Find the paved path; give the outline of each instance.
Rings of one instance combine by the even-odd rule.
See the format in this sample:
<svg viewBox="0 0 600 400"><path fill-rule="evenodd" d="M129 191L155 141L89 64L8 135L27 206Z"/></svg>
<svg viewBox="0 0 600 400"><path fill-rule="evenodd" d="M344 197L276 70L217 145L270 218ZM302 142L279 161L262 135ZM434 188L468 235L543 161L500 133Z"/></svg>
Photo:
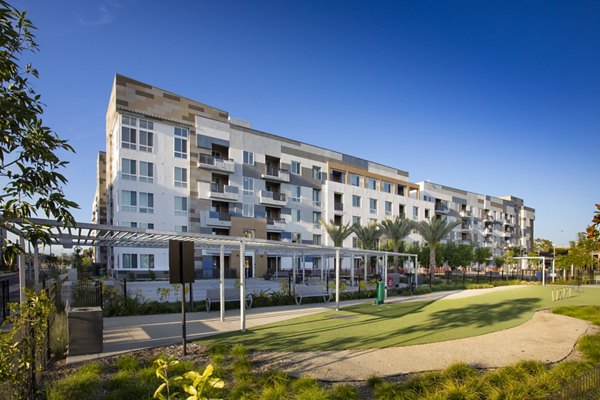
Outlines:
<svg viewBox="0 0 600 400"><path fill-rule="evenodd" d="M382 376L443 369L451 363L462 361L483 367L498 367L510 364L522 359L531 359L546 362L557 362L570 354L577 340L590 327L587 322L546 312L537 312L531 320L521 326L481 336L437 343L381 349L351 350L337 352L263 353L257 356L258 360L270 366L296 374L310 375L322 380L342 381L363 380L373 375ZM181 343L181 314L163 314L158 315L104 318L104 352L100 354L68 357L67 363L83 361L138 349ZM239 310L228 310L225 314L225 321L221 323L218 312L187 313L187 339L193 340L221 333L240 330ZM335 303L275 307L246 310L246 328L250 328L334 309ZM388 302L429 301L477 295L499 290L518 290L521 286L507 286L493 289L440 292L417 296L389 298ZM373 299L342 302L339 307L346 307Z"/></svg>

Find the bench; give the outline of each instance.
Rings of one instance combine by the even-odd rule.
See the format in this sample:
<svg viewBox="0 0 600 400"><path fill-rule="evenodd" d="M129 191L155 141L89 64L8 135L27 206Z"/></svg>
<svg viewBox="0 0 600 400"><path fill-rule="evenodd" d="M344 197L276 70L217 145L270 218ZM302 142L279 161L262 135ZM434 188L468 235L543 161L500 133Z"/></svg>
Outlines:
<svg viewBox="0 0 600 400"><path fill-rule="evenodd" d="M211 306L212 302L220 303L220 289L206 289L206 297L205 301L206 305L206 310L210 311ZM237 288L224 288L224 302L233 301L240 302L240 290ZM252 294L246 293L245 300L245 308L251 308L252 303L253 299Z"/></svg>
<svg viewBox="0 0 600 400"><path fill-rule="evenodd" d="M300 305L304 297L322 297L325 302L330 302L332 294L326 291L323 287L319 286L312 286L296 285L294 292L295 300L297 305Z"/></svg>

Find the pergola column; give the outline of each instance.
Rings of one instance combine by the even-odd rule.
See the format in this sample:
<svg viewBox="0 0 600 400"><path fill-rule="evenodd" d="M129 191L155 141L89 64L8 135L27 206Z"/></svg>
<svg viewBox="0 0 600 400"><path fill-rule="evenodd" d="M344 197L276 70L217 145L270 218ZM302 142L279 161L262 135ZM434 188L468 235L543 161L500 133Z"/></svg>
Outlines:
<svg viewBox="0 0 600 400"><path fill-rule="evenodd" d="M336 248L336 256L335 254L336 260L335 269L336 277L335 281L336 291L336 311L339 311L340 285L340 250Z"/></svg>
<svg viewBox="0 0 600 400"><path fill-rule="evenodd" d="M387 253L384 254L383 268L383 272L384 292L384 299L388 297L387 290L387 281L388 267L387 269L388 263L388 258Z"/></svg>
<svg viewBox="0 0 600 400"><path fill-rule="evenodd" d="M245 332L246 328L245 313L245 243L243 239L240 242L240 327L242 332Z"/></svg>
<svg viewBox="0 0 600 400"><path fill-rule="evenodd" d="M295 252L293 252L292 255L292 285L293 291L297 290L296 289L296 278L297 274L296 269L296 263L297 261Z"/></svg>
<svg viewBox="0 0 600 400"><path fill-rule="evenodd" d="M225 282L224 253L224 246L222 243L220 246L219 262L220 264L220 280L219 284L220 296L220 321L222 322L224 321L225 307L225 299L224 288Z"/></svg>

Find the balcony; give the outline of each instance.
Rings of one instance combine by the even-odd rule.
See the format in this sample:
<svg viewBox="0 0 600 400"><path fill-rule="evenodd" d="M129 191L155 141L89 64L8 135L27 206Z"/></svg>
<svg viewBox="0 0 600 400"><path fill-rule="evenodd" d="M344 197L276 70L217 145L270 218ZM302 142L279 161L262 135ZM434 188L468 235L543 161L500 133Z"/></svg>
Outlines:
<svg viewBox="0 0 600 400"><path fill-rule="evenodd" d="M281 169L275 167L267 166L264 173L261 174L261 178L267 180L275 181L280 182L290 182L290 175L289 171Z"/></svg>
<svg viewBox="0 0 600 400"><path fill-rule="evenodd" d="M494 220L493 214L492 213L489 213L485 214L483 218L485 220L483 221L489 222L493 222Z"/></svg>
<svg viewBox="0 0 600 400"><path fill-rule="evenodd" d="M210 189L208 193L208 197L212 199L224 201L236 202L240 201L239 188L236 186L211 184Z"/></svg>
<svg viewBox="0 0 600 400"><path fill-rule="evenodd" d="M449 211L448 206L444 205L436 205L435 208L435 213L440 215L444 215L448 214Z"/></svg>
<svg viewBox="0 0 600 400"><path fill-rule="evenodd" d="M206 225L208 226L227 227L231 227L231 214L227 213L228 212L209 211L206 216Z"/></svg>
<svg viewBox="0 0 600 400"><path fill-rule="evenodd" d="M344 210L343 203L339 202L334 202L334 210L337 211L342 211Z"/></svg>
<svg viewBox="0 0 600 400"><path fill-rule="evenodd" d="M271 230L284 231L286 227L286 220L282 218L275 218L267 217L267 227L266 225L267 230Z"/></svg>
<svg viewBox="0 0 600 400"><path fill-rule="evenodd" d="M471 217L471 212L466 210L461 210L459 213L462 218L467 218Z"/></svg>
<svg viewBox="0 0 600 400"><path fill-rule="evenodd" d="M200 154L199 162L197 163L198 167L209 169L222 172L233 173L235 170L235 162L232 160L219 157L202 154Z"/></svg>
<svg viewBox="0 0 600 400"><path fill-rule="evenodd" d="M287 205L286 195L281 193L274 192L263 190L259 191L259 203L265 205L283 207Z"/></svg>
<svg viewBox="0 0 600 400"><path fill-rule="evenodd" d="M463 224L462 226L461 224L460 230L464 232L468 232L471 231L472 227L471 225Z"/></svg>
<svg viewBox="0 0 600 400"><path fill-rule="evenodd" d="M483 234L487 236L491 235L493 234L493 230L488 228L487 228L483 230Z"/></svg>

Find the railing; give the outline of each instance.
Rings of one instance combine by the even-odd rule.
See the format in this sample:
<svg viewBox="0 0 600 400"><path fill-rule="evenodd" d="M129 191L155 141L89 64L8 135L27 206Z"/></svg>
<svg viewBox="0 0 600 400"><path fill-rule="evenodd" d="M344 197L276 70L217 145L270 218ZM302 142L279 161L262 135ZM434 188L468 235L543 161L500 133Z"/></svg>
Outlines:
<svg viewBox="0 0 600 400"><path fill-rule="evenodd" d="M344 207L343 208L343 203L341 202L334 202L334 210L337 211L343 211Z"/></svg>
<svg viewBox="0 0 600 400"><path fill-rule="evenodd" d="M220 221L231 221L231 214L217 211L210 211L209 214L209 218L214 219L216 219Z"/></svg>
<svg viewBox="0 0 600 400"><path fill-rule="evenodd" d="M209 165L213 165L213 166L217 165L218 162L234 162L232 159L224 158L216 156L201 154L199 160L201 164Z"/></svg>
<svg viewBox="0 0 600 400"><path fill-rule="evenodd" d="M269 199L276 201L286 202L286 195L282 193L263 190L260 191L260 196L264 198Z"/></svg>
<svg viewBox="0 0 600 400"><path fill-rule="evenodd" d="M286 222L286 220L282 218L277 218L267 217L267 224L270 225L281 224L285 224Z"/></svg>
<svg viewBox="0 0 600 400"><path fill-rule="evenodd" d="M211 186L211 192L220 193L240 194L239 193L239 188L236 186L227 185L223 185L212 183Z"/></svg>
<svg viewBox="0 0 600 400"><path fill-rule="evenodd" d="M547 398L547 400L568 400L591 399L595 399L600 398L600 365L596 365L592 370L587 371L577 378L563 387L557 392Z"/></svg>

